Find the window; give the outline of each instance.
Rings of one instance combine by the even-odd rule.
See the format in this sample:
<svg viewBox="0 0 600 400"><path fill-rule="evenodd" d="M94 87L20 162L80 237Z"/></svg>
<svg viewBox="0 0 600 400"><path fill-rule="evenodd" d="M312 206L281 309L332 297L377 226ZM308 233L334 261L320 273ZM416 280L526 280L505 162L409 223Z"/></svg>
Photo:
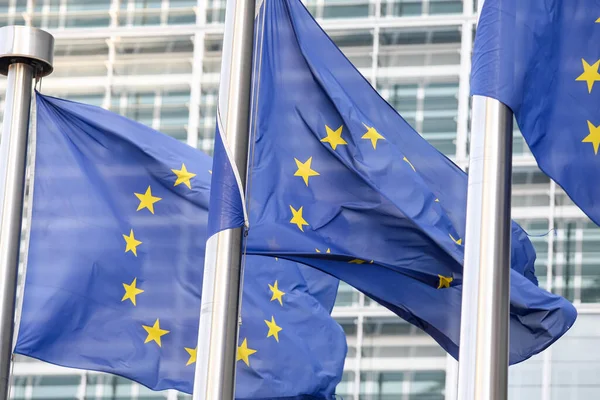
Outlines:
<svg viewBox="0 0 600 400"><path fill-rule="evenodd" d="M32 399L44 400L61 399L59 400L76 399L77 397L77 391L81 381L82 377L78 375L66 375L64 376L40 376L32 377Z"/></svg>
<svg viewBox="0 0 600 400"><path fill-rule="evenodd" d="M394 1L382 1L381 8L381 15L390 17L417 16L422 14L422 6L423 0L396 0Z"/></svg>

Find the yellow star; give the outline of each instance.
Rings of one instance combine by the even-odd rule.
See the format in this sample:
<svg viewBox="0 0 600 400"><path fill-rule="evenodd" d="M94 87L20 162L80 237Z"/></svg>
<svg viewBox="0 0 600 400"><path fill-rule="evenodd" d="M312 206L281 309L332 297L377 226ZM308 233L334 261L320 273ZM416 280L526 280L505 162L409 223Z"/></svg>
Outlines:
<svg viewBox="0 0 600 400"><path fill-rule="evenodd" d="M450 283L454 280L453 279L452 277L447 277L440 275L438 275L439 279L438 289L444 288L448 288L450 287Z"/></svg>
<svg viewBox="0 0 600 400"><path fill-rule="evenodd" d="M282 298L285 293L278 289L278 281L276 280L274 284L275 285L268 285L273 294L270 301L278 300L280 303L280 305L284 305L282 303Z"/></svg>
<svg viewBox="0 0 600 400"><path fill-rule="evenodd" d="M326 125L326 130L327 136L320 141L322 142L330 144L333 150L337 150L336 149L338 145L347 145L347 142L341 137L342 133L343 125L338 128L338 129L334 131L330 127Z"/></svg>
<svg viewBox="0 0 600 400"><path fill-rule="evenodd" d="M290 223L295 224L297 225L299 229L303 232L303 226L308 226L309 224L304 219L302 214L303 210L303 207L301 207L297 210L295 210L290 204L290 208L293 215L293 217L290 221Z"/></svg>
<svg viewBox="0 0 600 400"><path fill-rule="evenodd" d="M138 246L143 243L142 242L135 239L133 230L131 228L130 235L128 236L124 234L123 235L124 240L125 239L126 243L126 247L125 252L131 251L137 258L137 246Z"/></svg>
<svg viewBox="0 0 600 400"><path fill-rule="evenodd" d="M278 335L278 333L283 329L277 325L275 321L273 315L271 321L265 320L264 321L267 325L269 329L267 336L267 338L272 336L277 340L275 341L279 342Z"/></svg>
<svg viewBox="0 0 600 400"><path fill-rule="evenodd" d="M584 72L580 76L576 78L576 81L586 81L587 83L589 93L591 93L593 86L596 81L600 81L600 75L598 72L600 65L600 60L596 61L591 67L583 58L582 61Z"/></svg>
<svg viewBox="0 0 600 400"><path fill-rule="evenodd" d="M330 248L327 248L326 253L331 253L331 252ZM320 250L316 248L317 249L315 249L317 253L321 253L321 252Z"/></svg>
<svg viewBox="0 0 600 400"><path fill-rule="evenodd" d="M298 169L294 174L294 176L298 176L302 177L307 187L308 185L309 177L315 176L319 176L320 174L311 168L312 157L309 157L307 161L303 163L298 160L299 159L294 158Z"/></svg>
<svg viewBox="0 0 600 400"><path fill-rule="evenodd" d="M439 202L439 199L437 198L436 197L435 202Z"/></svg>
<svg viewBox="0 0 600 400"><path fill-rule="evenodd" d="M152 341L156 342L161 348L161 337L169 333L171 331L165 330L160 328L159 321L159 319L157 319L152 327L144 325L143 324L143 328L147 331L148 335L144 343L148 343L148 342Z"/></svg>
<svg viewBox="0 0 600 400"><path fill-rule="evenodd" d="M177 178L176 183L175 181L174 186L177 186L182 183L186 185L189 189L191 189L191 185L190 180L191 179L197 175L188 171L187 170L185 164L182 163L182 166L180 170L172 169L172 172L176 174Z"/></svg>
<svg viewBox="0 0 600 400"><path fill-rule="evenodd" d="M364 139L371 140L374 149L376 149L377 141L381 139L385 140L385 138L380 134L377 131L374 127L370 127L363 123L366 129L367 127L367 132L360 138Z"/></svg>
<svg viewBox="0 0 600 400"><path fill-rule="evenodd" d="M403 161L404 161L410 165L410 166L413 170L414 171L416 172L416 169L415 168L409 160L405 157L403 157Z"/></svg>
<svg viewBox="0 0 600 400"><path fill-rule="evenodd" d="M462 245L462 238L456 239L450 234L449 235L450 237L456 244L461 245Z"/></svg>
<svg viewBox="0 0 600 400"><path fill-rule="evenodd" d="M137 278L134 278L133 282L129 285L123 283L123 286L125 290L125 294L122 299L122 302L128 299L132 302L135 307L136 305L136 296L139 294L144 292L145 291L136 287L137 282Z"/></svg>
<svg viewBox="0 0 600 400"><path fill-rule="evenodd" d="M600 145L600 126L597 127L593 125L590 121L587 121L588 125L589 133L582 141L582 142L587 143L592 143L594 148L594 152L596 156L598 153L598 149Z"/></svg>
<svg viewBox="0 0 600 400"><path fill-rule="evenodd" d="M242 343L237 349L237 354L236 361L242 360L248 367L249 365L249 356L257 352L256 350L247 347L247 339L244 339Z"/></svg>
<svg viewBox="0 0 600 400"><path fill-rule="evenodd" d="M186 364L186 366L188 366L196 362L197 356L197 348L184 348L188 353L189 354L189 358Z"/></svg>
<svg viewBox="0 0 600 400"><path fill-rule="evenodd" d="M361 264L365 263L365 261L360 259L352 259L354 260L350 260L349 263L356 264Z"/></svg>
<svg viewBox="0 0 600 400"><path fill-rule="evenodd" d="M599 18L594 22L596 23L600 23L600 18Z"/></svg>
<svg viewBox="0 0 600 400"><path fill-rule="evenodd" d="M149 186L144 194L134 193L136 197L141 201L136 211L139 211L146 208L154 215L154 203L155 203L163 199L152 195L150 186Z"/></svg>

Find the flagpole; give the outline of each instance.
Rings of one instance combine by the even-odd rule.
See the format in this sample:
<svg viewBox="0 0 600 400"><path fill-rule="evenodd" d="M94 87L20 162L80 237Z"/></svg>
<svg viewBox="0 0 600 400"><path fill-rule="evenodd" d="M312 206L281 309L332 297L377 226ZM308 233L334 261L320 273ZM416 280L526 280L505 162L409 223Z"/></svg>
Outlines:
<svg viewBox="0 0 600 400"><path fill-rule="evenodd" d="M21 26L5 26L0 29L0 74L8 76L7 80L6 99L2 132L0 139L0 359L0 399L5 400L9 398L12 351L15 311L15 302L21 235L29 122L33 79L45 76L52 72L54 38L48 33L39 29Z"/></svg>
<svg viewBox="0 0 600 400"><path fill-rule="evenodd" d="M197 354L193 396L193 400L233 400L235 392L235 374L238 333L238 322L241 300L242 228L224 230L210 237L207 241ZM233 167L238 172L242 190L245 191L248 153L254 23L256 0L227 0L218 106L218 125Z"/></svg>
<svg viewBox="0 0 600 400"><path fill-rule="evenodd" d="M465 250L459 367L458 400L506 400L507 396L509 354L510 252L511 224L512 124L512 112L508 107L495 99L473 95L473 108L466 223Z"/></svg>

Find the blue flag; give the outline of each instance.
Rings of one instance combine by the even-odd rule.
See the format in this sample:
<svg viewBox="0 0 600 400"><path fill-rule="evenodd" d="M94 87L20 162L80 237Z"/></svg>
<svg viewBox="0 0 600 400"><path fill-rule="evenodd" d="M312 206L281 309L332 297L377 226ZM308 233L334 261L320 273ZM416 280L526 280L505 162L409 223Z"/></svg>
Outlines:
<svg viewBox="0 0 600 400"><path fill-rule="evenodd" d="M254 89L257 93L256 126L250 165L248 202L249 224L248 250L253 254L270 254L311 265L347 282L430 334L448 352L457 358L459 341L467 183L467 175L429 144L403 120L393 108L381 98L321 29L299 0L267 1L260 12L264 21L258 35L263 40L255 57L259 63ZM538 288L534 272L535 251L525 233L517 224L513 224L512 234L511 307L511 363L519 362L543 350L568 330L575 320L576 311L568 301ZM223 204L239 204L240 194L232 187L230 193L218 195L227 199ZM223 163L215 165L214 178L228 173L229 165ZM226 213L236 214L232 206Z"/></svg>
<svg viewBox="0 0 600 400"><path fill-rule="evenodd" d="M24 299L16 352L59 365L118 374L156 390L171 388L190 393L193 385L208 214L211 159L197 150L139 124L102 109L37 94L37 142L31 231ZM237 399L254 399L287 397L330 399L341 378L346 349L343 330L330 316L337 290L337 280L311 268L290 261L260 256L248 256L246 263L242 316L237 354Z"/></svg>
<svg viewBox="0 0 600 400"><path fill-rule="evenodd" d="M600 108L600 50L597 45L600 40L600 4L595 0L548 0L544 1L486 0L482 10L474 47L472 75L472 94L495 98L510 107L514 113L520 129L541 170L559 184L569 196L596 224L600 224L600 187L592 177L599 170L600 124L599 112Z"/></svg>

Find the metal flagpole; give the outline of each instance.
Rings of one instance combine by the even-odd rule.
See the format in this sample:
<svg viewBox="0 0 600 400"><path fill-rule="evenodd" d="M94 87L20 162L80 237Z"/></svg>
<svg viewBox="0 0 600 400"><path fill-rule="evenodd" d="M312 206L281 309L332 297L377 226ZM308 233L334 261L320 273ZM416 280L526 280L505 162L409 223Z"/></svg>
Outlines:
<svg viewBox="0 0 600 400"><path fill-rule="evenodd" d="M506 400L507 394L509 351L509 320L511 205L512 141L512 111L498 100L480 96L473 96L473 108L466 223L461 332L459 364L458 400Z"/></svg>
<svg viewBox="0 0 600 400"><path fill-rule="evenodd" d="M242 227L222 231L210 237L207 241L197 354L193 396L193 400L233 400L235 389L235 373L238 332L238 323L241 295ZM253 46L255 7L255 0L228 0L226 7L225 29L219 93L218 112L219 129L226 142L225 146L228 150L234 169L237 167L242 190L245 190L248 152Z"/></svg>
<svg viewBox="0 0 600 400"><path fill-rule="evenodd" d="M0 358L0 400L9 399L9 392L15 310L15 302L21 234L28 134L33 79L45 76L52 72L54 38L48 33L39 29L21 26L5 26L0 29L0 73L8 76L2 136L0 138Z"/></svg>

